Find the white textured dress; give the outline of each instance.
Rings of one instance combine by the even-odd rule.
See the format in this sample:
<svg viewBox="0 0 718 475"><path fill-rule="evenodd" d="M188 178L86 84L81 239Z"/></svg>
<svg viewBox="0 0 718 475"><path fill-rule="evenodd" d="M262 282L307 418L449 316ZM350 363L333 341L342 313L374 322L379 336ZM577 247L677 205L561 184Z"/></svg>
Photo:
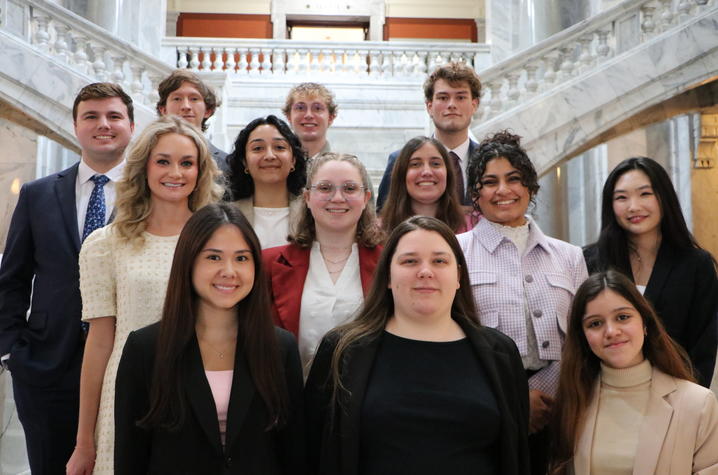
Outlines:
<svg viewBox="0 0 718 475"><path fill-rule="evenodd" d="M83 302L82 319L86 322L98 317L115 316L116 322L114 345L104 376L95 434L97 455L94 474L114 474L114 400L116 375L123 348L129 332L153 323L160 319L178 235L165 237L144 233L145 243L137 249L129 243L120 241L113 231L113 226L109 225L92 233L84 242L79 256L80 276L80 288Z"/></svg>

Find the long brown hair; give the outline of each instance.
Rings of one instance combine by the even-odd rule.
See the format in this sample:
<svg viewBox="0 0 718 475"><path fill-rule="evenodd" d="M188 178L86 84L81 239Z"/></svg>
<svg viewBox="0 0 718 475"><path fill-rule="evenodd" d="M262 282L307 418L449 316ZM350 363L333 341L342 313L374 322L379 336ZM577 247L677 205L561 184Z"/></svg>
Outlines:
<svg viewBox="0 0 718 475"><path fill-rule="evenodd" d="M187 405L182 388L183 371L195 333L197 296L192 283L193 268L196 258L216 230L223 225L234 225L241 231L251 250L255 270L253 287L247 296L237 304L238 334L237 346L246 360L253 381L269 413L267 430L284 422L288 401L287 390L280 366L279 349L270 315L271 309L266 280L262 269L261 246L250 224L236 206L227 203L209 204L198 211L188 220L181 233L175 251L156 348L156 356L150 394L150 404L148 414L137 423L142 427L177 431L183 424Z"/></svg>
<svg viewBox="0 0 718 475"><path fill-rule="evenodd" d="M464 214L457 191L456 182L455 167L444 146L436 139L423 136L418 136L408 141L401 150L397 158L392 171L390 188L384 205L381 211L382 227L387 230L393 229L404 220L416 214L412 208L412 200L407 190L406 179L410 160L415 152L425 144L430 144L435 147L442 159L446 169L446 189L437 202L437 213L436 217L445 223L456 232L464 225Z"/></svg>
<svg viewBox="0 0 718 475"><path fill-rule="evenodd" d="M575 295L569 317L568 328L562 355L560 379L552 428L554 432L552 456L549 474L558 475L567 473L573 458L576 443L584 422L585 412L592 398L596 379L600 371L600 360L591 350L584 333L582 324L587 304L606 290L611 290L630 302L640 314L646 330L646 335L643 345L643 355L654 367L667 374L680 379L695 381L691 369L690 362L684 350L669 337L662 323L649 303L638 291L633 283L624 275L616 271L610 270L593 274L580 286Z"/></svg>
<svg viewBox="0 0 718 475"><path fill-rule="evenodd" d="M451 315L454 320L463 322L480 328L464 255L453 231L443 222L433 217L415 216L399 224L390 235L384 247L375 270L372 285L356 318L334 330L339 337L331 362L331 376L333 384L332 402L341 402L340 391L349 396L341 382L341 364L345 355L352 345L362 340L376 338L384 329L389 319L394 313L394 303L392 291L388 288L391 262L400 240L407 233L418 230L425 230L438 233L449 245L455 257L459 273L459 286L451 308Z"/></svg>

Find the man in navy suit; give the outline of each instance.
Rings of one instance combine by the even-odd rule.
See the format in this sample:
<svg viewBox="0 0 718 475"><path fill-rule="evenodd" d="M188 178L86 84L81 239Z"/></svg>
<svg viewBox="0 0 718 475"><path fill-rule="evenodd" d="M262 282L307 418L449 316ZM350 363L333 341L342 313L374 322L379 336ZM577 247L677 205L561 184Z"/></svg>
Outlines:
<svg viewBox="0 0 718 475"><path fill-rule="evenodd" d="M469 128L472 118L478 107L480 99L481 85L478 75L472 68L464 63L449 63L437 68L427 79L424 84L424 90L426 107L435 127L434 137L445 146L450 156L461 171L461 180L456 179L461 188L466 182L466 171L469 158L478 145L469 138ZM387 166L379 187L377 201L377 210L381 210L389 190L393 165L400 151L396 150L389 155ZM470 190L463 190L463 205L471 205L471 197Z"/></svg>
<svg viewBox="0 0 718 475"><path fill-rule="evenodd" d="M33 474L62 474L74 447L78 421L80 374L85 334L81 325L81 305L78 258L82 237L94 228L106 224L114 204L115 183L121 178L124 152L134 128L132 99L116 84L95 83L84 87L75 99L73 110L74 129L81 149L81 161L63 171L23 185L12 218L0 270L0 353L4 366L11 370L15 402L25 434L30 467Z"/></svg>

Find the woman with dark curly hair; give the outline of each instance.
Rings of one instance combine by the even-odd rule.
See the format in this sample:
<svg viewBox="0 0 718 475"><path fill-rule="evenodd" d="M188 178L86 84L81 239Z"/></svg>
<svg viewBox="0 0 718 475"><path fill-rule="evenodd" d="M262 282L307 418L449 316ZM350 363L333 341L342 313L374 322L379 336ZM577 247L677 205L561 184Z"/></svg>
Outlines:
<svg viewBox="0 0 718 475"><path fill-rule="evenodd" d="M472 191L474 207L483 216L472 231L459 235L458 239L465 254L473 292L482 325L497 329L512 338L519 348L530 391L530 431L533 435L529 440L532 453L532 473L545 474L548 438L543 430L548 422L558 381L562 345L565 337L567 315L575 291L588 275L581 249L565 242L544 235L535 221L527 215L529 204L533 202L539 187L537 173L531 161L520 144L520 137L504 131L484 139L470 159L468 169L468 189Z"/></svg>
<svg viewBox="0 0 718 475"><path fill-rule="evenodd" d="M718 309L718 280L712 256L700 247L688 229L675 191L668 174L660 164L648 157L633 157L620 162L609 175L603 188L602 211L602 227L598 241L584 250L587 265L592 272L610 269L618 270L631 279L656 310L670 335L687 351L696 370L698 382L706 387L710 385L715 363L717 343L716 328L716 313Z"/></svg>
<svg viewBox="0 0 718 475"><path fill-rule="evenodd" d="M306 155L299 140L293 133L285 122L273 115L263 118L258 118L249 123L239 134L235 142L234 150L227 158L230 167L229 186L232 198L250 222L258 236L263 249L286 244L289 232L298 218L298 198L306 182Z"/></svg>

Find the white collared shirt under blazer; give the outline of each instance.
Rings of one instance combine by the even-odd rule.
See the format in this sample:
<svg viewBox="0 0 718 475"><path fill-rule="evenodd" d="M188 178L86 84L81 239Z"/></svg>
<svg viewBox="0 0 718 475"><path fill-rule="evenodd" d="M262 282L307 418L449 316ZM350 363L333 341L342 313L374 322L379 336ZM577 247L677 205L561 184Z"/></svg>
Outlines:
<svg viewBox="0 0 718 475"><path fill-rule="evenodd" d="M718 402L712 391L699 385L670 376L653 367L645 411L640 423L632 470L628 472L632 475L718 475ZM572 468L575 475L590 475L593 464L591 457L596 451L594 440L600 408L601 376L594 383L592 398L586 412L576 446Z"/></svg>
<svg viewBox="0 0 718 475"><path fill-rule="evenodd" d="M481 324L499 330L514 340L522 357L526 357L528 353L527 329L525 313L527 307L533 319L533 325L540 359L551 363L529 378L529 387L554 396L557 389L560 370L560 359L570 306L576 290L588 276L581 248L544 235L534 220L527 216L529 224L529 236L524 253L520 256L516 245L483 217L471 231L459 235L458 239L466 259L472 290Z"/></svg>

